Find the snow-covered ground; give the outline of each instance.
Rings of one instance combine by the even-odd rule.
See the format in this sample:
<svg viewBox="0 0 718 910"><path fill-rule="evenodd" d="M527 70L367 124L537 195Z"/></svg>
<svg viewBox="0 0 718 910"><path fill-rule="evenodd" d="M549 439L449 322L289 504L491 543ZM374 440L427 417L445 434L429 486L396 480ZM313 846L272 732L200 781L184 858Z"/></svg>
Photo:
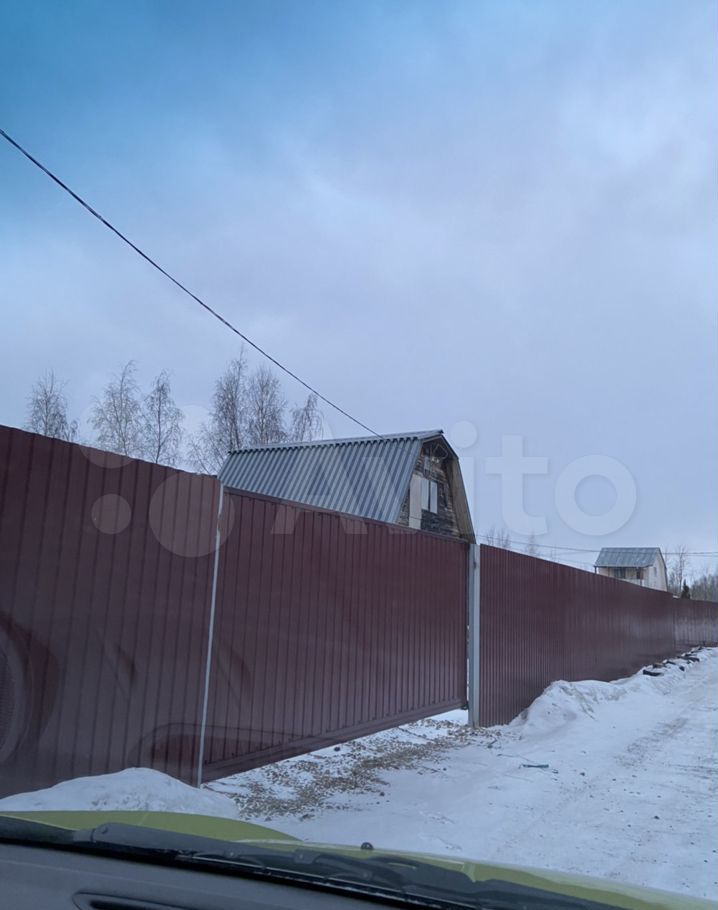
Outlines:
<svg viewBox="0 0 718 910"><path fill-rule="evenodd" d="M381 847L418 850L582 873L714 899L718 896L716 802L718 651L700 651L700 662L668 663L660 676L637 675L617 682L555 682L513 724L476 731L467 728L465 712L455 712L217 781L198 791L157 772L137 769L64 783L48 790L0 799L0 810L117 808L192 812L243 818L310 840L358 844L367 840Z"/></svg>
<svg viewBox="0 0 718 910"><path fill-rule="evenodd" d="M169 812L186 813L238 819L237 805L226 797L202 788L195 788L158 771L145 768L130 768L120 772L73 779L43 790L9 796L0 800L0 812L81 810L86 811L100 811L104 810Z"/></svg>

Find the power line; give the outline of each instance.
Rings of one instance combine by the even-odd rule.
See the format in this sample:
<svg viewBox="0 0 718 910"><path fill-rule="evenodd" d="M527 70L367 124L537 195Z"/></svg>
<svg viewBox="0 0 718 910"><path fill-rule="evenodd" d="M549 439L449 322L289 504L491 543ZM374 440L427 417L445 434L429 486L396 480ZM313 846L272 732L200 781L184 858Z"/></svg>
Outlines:
<svg viewBox="0 0 718 910"><path fill-rule="evenodd" d="M562 551L594 553L598 552L601 548L591 548L564 546L560 546L551 544L540 544L535 542L531 545L538 549L544 549ZM476 536L490 544L495 538L488 535L483 535L477 534ZM528 540L516 540L517 545L527 545L531 542Z"/></svg>
<svg viewBox="0 0 718 910"><path fill-rule="evenodd" d="M667 551L662 555L675 556L683 555L685 556L704 557L708 558L713 557L713 558L718 557L718 552L686 551L682 553L677 551Z"/></svg>
<svg viewBox="0 0 718 910"><path fill-rule="evenodd" d="M566 552L591 553L597 553L603 548L599 547L591 548L581 547L561 546L549 544L532 543L531 545L537 549L556 551L557 553ZM718 551L686 551L681 555L698 557L718 557ZM486 535L476 534L476 537L490 544L496 539ZM661 551L663 556L671 556L680 555L678 551ZM516 541L516 547L529 545L529 541Z"/></svg>
<svg viewBox="0 0 718 910"><path fill-rule="evenodd" d="M0 135L59 186L148 263L168 279L177 287L202 307L209 313L282 371L298 382L325 403L374 436L379 436L379 434L322 394L275 358L238 329L228 320L180 282L126 236L65 183L31 154L0 127Z"/></svg>

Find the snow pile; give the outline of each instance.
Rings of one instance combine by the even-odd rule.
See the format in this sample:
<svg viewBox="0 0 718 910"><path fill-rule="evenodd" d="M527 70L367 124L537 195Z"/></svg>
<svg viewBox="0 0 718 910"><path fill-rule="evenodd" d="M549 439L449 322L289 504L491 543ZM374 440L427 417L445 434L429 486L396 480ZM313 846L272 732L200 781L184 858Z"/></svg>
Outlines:
<svg viewBox="0 0 718 910"><path fill-rule="evenodd" d="M597 681L571 682L560 680L550 684L534 702L509 724L510 728L537 735L553 732L568 723L582 717L595 717L596 709L599 704L624 698L628 693L626 688L617 683L608 683Z"/></svg>
<svg viewBox="0 0 718 910"><path fill-rule="evenodd" d="M596 720L602 708L629 696L669 694L692 661L679 658L653 665L648 672L661 675L646 675L642 670L633 676L610 682L591 680L573 682L558 680L550 684L538 698L508 725L508 729L515 730L523 736L528 735L537 736L556 732L571 722L588 718ZM690 654L700 660L715 660L717 649L703 649Z"/></svg>
<svg viewBox="0 0 718 910"><path fill-rule="evenodd" d="M130 768L116 773L78 778L58 784L50 788L29 793L13 795L0 800L0 812L24 811L75 810L95 811L100 810L145 811L188 813L237 819L236 803L222 795L190 786L161 772L144 768Z"/></svg>

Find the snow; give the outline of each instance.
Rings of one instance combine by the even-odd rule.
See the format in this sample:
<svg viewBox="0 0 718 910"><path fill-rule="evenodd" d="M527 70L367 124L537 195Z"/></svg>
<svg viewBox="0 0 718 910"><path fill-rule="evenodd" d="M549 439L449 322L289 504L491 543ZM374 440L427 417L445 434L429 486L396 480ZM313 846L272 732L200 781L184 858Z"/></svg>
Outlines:
<svg viewBox="0 0 718 910"><path fill-rule="evenodd" d="M45 791L0 799L0 811L39 809L134 809L188 812L240 818L310 840L356 844L367 840L379 847L421 851L579 873L714 899L718 896L716 826L716 718L718 711L718 651L709 648L699 652L700 662L667 664L656 677L640 674L614 682L555 682L511 724L473 731L466 724L466 712L457 711L223 779L196 790L157 772L139 769L67 782Z"/></svg>
<svg viewBox="0 0 718 910"><path fill-rule="evenodd" d="M25 794L13 795L0 800L0 812L25 811L77 810L94 811L108 810L173 812L237 818L237 807L225 797L204 789L197 789L158 771L144 768L132 768L115 773L78 778L58 784L50 788Z"/></svg>

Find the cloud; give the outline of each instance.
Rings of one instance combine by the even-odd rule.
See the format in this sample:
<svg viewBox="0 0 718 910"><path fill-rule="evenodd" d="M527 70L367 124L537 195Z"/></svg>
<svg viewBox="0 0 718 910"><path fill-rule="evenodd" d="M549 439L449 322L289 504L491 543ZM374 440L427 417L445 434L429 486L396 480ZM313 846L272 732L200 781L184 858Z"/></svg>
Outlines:
<svg viewBox="0 0 718 910"><path fill-rule="evenodd" d="M546 511L555 540L572 542L554 515L552 485L565 463L586 454L607 454L622 460L639 480L639 508L628 530L640 544L681 537L711 547L716 437L706 411L715 405L714 276L715 158L711 7L635 4L623 9L588 4L559 15L555 3L456 4L444 16L432 5L369 5L358 23L308 9L300 32L316 43L292 40L287 21L227 22L234 48L215 23L203 21L188 77L192 30L181 14L152 62L146 95L141 72L128 74L124 90L93 94L74 145L67 129L35 130L33 147L53 158L122 229L267 349L368 424L387 432L470 421L479 428L477 515L485 528L500 520L497 489L481 470L481 458L499 453L502 434L522 433L534 451L549 458L552 474L529 491L534 508ZM21 423L26 390L47 365L66 377L78 410L108 374L132 357L148 375L170 368L179 401L200 408L208 403L213 381L239 342L88 218L2 150L15 187L0 224L3 310L9 314L0 354L4 420ZM140 25L139 46L156 41L154 23ZM327 414L337 434L353 434L351 424ZM296 400L304 392L288 383L285 392Z"/></svg>

